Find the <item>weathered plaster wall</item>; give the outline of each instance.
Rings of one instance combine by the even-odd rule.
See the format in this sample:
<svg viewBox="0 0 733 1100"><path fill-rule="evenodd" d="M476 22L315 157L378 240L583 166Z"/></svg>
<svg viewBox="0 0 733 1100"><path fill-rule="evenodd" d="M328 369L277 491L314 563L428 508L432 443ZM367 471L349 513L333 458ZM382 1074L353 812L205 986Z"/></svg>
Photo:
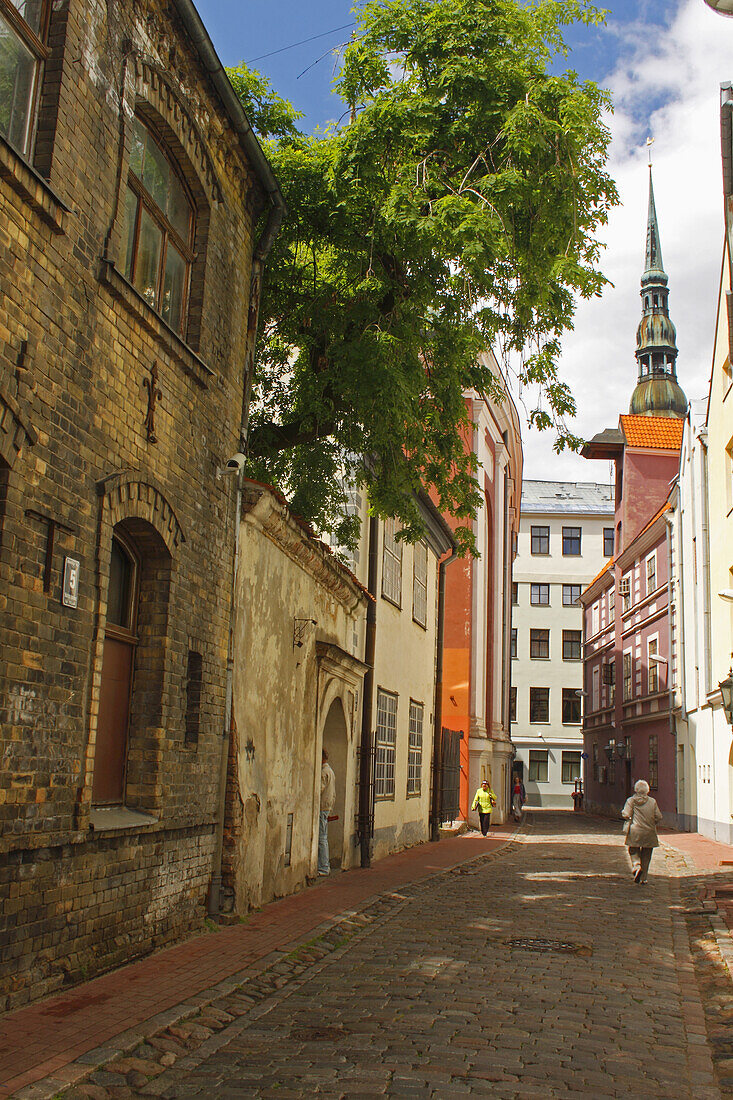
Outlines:
<svg viewBox="0 0 733 1100"><path fill-rule="evenodd" d="M247 481L243 493L234 654L233 705L235 747L232 754L226 832L226 877L238 913L298 889L316 869L321 753L324 725L340 730L346 743L336 771L340 820L353 821L356 774L355 733L359 728L360 709L357 702L364 667L353 652L354 624L364 617L367 598L354 578L288 512L283 500L267 488ZM344 865L343 851L331 851ZM287 826L292 813L292 832Z"/></svg>

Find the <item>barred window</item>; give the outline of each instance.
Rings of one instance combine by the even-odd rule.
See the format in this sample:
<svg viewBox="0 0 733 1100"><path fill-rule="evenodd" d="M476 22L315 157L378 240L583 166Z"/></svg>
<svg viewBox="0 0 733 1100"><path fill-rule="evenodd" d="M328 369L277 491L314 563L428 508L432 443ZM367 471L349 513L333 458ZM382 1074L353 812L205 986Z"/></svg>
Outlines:
<svg viewBox="0 0 733 1100"><path fill-rule="evenodd" d="M549 659L549 643L550 633L549 629L530 629L530 659Z"/></svg>
<svg viewBox="0 0 733 1100"><path fill-rule="evenodd" d="M549 584L545 583L532 583L530 586L530 604L535 605L548 606L550 602L549 593Z"/></svg>
<svg viewBox="0 0 733 1100"><path fill-rule="evenodd" d="M531 553L534 555L545 555L549 554L549 546L550 530L549 526L531 526Z"/></svg>
<svg viewBox="0 0 733 1100"><path fill-rule="evenodd" d="M45 42L50 4L47 0L0 0L0 133L13 148L25 156L30 152L33 136L34 120L42 62L49 55Z"/></svg>
<svg viewBox="0 0 733 1100"><path fill-rule="evenodd" d="M549 722L549 688L539 687L530 687L530 722L544 723Z"/></svg>
<svg viewBox="0 0 733 1100"><path fill-rule="evenodd" d="M563 630L562 635L562 656L564 661L580 661L582 657L582 631L578 630Z"/></svg>
<svg viewBox="0 0 733 1100"><path fill-rule="evenodd" d="M648 778L648 782L651 789L657 789L658 785L658 735L654 734L649 735L649 755Z"/></svg>
<svg viewBox="0 0 733 1100"><path fill-rule="evenodd" d="M411 700L409 715L408 767L407 790L407 795L419 795L421 791L423 731L424 704Z"/></svg>
<svg viewBox="0 0 733 1100"><path fill-rule="evenodd" d="M378 689L377 698L376 758L375 763L375 798L380 799L395 799L395 772L397 696Z"/></svg>
<svg viewBox="0 0 733 1100"><path fill-rule="evenodd" d="M627 701L631 699L633 695L633 684L632 680L633 668L632 652L628 651L623 653L623 702Z"/></svg>
<svg viewBox="0 0 733 1100"><path fill-rule="evenodd" d="M413 620L423 627L427 626L428 563L428 552L427 545L423 542L419 542L414 546L413 575Z"/></svg>
<svg viewBox="0 0 733 1100"><path fill-rule="evenodd" d="M401 608L402 551L402 542L397 539L397 532L395 519L387 519L384 524L384 541L382 571L382 596Z"/></svg>
<svg viewBox="0 0 733 1100"><path fill-rule="evenodd" d="M581 592L581 584L563 584L562 589L562 600L563 606L577 606Z"/></svg>

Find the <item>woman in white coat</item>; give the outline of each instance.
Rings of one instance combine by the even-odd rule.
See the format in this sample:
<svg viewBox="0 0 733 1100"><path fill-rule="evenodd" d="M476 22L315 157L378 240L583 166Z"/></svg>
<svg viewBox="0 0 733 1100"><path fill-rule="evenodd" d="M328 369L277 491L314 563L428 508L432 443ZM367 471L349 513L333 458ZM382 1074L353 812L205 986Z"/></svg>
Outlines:
<svg viewBox="0 0 733 1100"><path fill-rule="evenodd" d="M627 827L625 843L629 850L635 883L647 883L648 870L653 851L659 844L657 826L663 817L655 799L649 796L649 784L644 780L640 780L635 783L634 794L626 802L622 811L622 817L627 821Z"/></svg>

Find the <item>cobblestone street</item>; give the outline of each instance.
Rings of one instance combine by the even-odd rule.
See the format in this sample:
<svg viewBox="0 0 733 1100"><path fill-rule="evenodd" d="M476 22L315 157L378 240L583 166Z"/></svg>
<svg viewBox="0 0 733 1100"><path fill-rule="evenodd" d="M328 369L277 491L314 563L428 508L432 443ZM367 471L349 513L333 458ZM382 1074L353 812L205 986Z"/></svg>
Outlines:
<svg viewBox="0 0 733 1100"><path fill-rule="evenodd" d="M501 1098L560 1097L689 1097L701 1100L727 1095L724 1058L715 1073L712 1051L729 1033L713 1030L710 1044L691 950L687 921L698 921L693 937L703 948L711 925L695 897L700 878L693 880L684 856L668 847L655 853L648 887L632 883L618 825L570 814L532 814L519 838L499 850L384 898L282 960L271 972L203 1009L204 1016L137 1050L137 1057L98 1071L92 1079L110 1095L156 1095L173 1098L423 1096L483 1095ZM168 1070L130 1090L129 1072L168 1045L169 1054L196 1041L196 1026L217 1029L194 1050L184 1052ZM706 1006L730 1018L730 979L708 944Z"/></svg>

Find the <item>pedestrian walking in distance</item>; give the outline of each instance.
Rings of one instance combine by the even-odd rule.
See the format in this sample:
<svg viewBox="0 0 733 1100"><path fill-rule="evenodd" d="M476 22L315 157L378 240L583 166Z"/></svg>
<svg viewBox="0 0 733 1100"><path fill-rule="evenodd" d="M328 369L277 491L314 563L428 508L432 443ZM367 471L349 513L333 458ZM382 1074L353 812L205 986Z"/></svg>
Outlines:
<svg viewBox="0 0 733 1100"><path fill-rule="evenodd" d="M522 820L523 810L523 804L525 800L524 786L520 779L518 774L515 774L513 778L512 803L512 812L514 819L518 822Z"/></svg>
<svg viewBox="0 0 733 1100"><path fill-rule="evenodd" d="M323 748L322 753L321 786L319 825L318 862L318 875L330 875L330 857L328 839L328 820L335 802L335 775L328 762L328 752Z"/></svg>
<svg viewBox="0 0 733 1100"><path fill-rule="evenodd" d="M486 836L490 827L491 815L492 810L497 801L495 793L491 789L487 780L484 780L476 793L472 806L473 810L478 810L482 835Z"/></svg>
<svg viewBox="0 0 733 1100"><path fill-rule="evenodd" d="M648 880L648 871L653 849L659 845L657 826L662 821L662 814L655 799L649 796L649 784L644 780L640 780L635 783L634 793L626 802L622 811L622 816L626 822L625 828L626 836L625 843L629 850L634 881L644 885Z"/></svg>

